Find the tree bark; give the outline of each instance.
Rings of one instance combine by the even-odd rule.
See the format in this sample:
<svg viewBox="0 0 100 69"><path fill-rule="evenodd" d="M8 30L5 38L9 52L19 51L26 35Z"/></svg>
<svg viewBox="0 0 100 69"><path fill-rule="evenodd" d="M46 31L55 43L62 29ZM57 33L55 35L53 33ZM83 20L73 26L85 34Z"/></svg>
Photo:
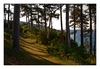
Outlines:
<svg viewBox="0 0 100 69"><path fill-rule="evenodd" d="M69 48L71 48L70 39L70 35L69 22L69 6L70 5L66 4L66 44L67 44Z"/></svg>
<svg viewBox="0 0 100 69"><path fill-rule="evenodd" d="M40 30L39 18L39 9L38 12L38 27Z"/></svg>
<svg viewBox="0 0 100 69"><path fill-rule="evenodd" d="M30 27L29 16L29 11L28 14L28 24L29 30L31 30Z"/></svg>
<svg viewBox="0 0 100 69"><path fill-rule="evenodd" d="M13 31L13 47L12 48L17 51L18 51L20 46L19 43L19 35L20 31L19 33L20 28L20 24L19 26L20 20L20 4L14 4L14 18Z"/></svg>
<svg viewBox="0 0 100 69"><path fill-rule="evenodd" d="M89 3L89 10L90 22L90 54L92 54L92 24L91 11L91 5Z"/></svg>
<svg viewBox="0 0 100 69"><path fill-rule="evenodd" d="M6 22L6 14L5 3L4 6L4 25Z"/></svg>
<svg viewBox="0 0 100 69"><path fill-rule="evenodd" d="M44 15L45 23L45 36L47 40L47 28L46 17L46 8L44 3L44 11L45 17ZM47 41L46 39L46 43L47 45Z"/></svg>
<svg viewBox="0 0 100 69"><path fill-rule="evenodd" d="M74 5L74 43L76 40L76 35L75 24L76 26L75 21L75 3Z"/></svg>
<svg viewBox="0 0 100 69"><path fill-rule="evenodd" d="M96 14L95 16L95 25L94 29L95 27L94 38L94 55L96 55Z"/></svg>
<svg viewBox="0 0 100 69"><path fill-rule="evenodd" d="M28 19L27 11L26 13L26 18L27 28L28 26L28 22L27 17Z"/></svg>
<svg viewBox="0 0 100 69"><path fill-rule="evenodd" d="M62 20L62 7L60 3L60 14L61 26L61 32L62 42L64 43L63 31L63 27Z"/></svg>
<svg viewBox="0 0 100 69"><path fill-rule="evenodd" d="M52 14L51 12L51 17L50 21L51 27L51 33L52 31L52 26L53 28L52 23Z"/></svg>
<svg viewBox="0 0 100 69"><path fill-rule="evenodd" d="M49 26L48 35L48 39L50 35L50 30L51 18L51 14L50 17Z"/></svg>
<svg viewBox="0 0 100 69"><path fill-rule="evenodd" d="M81 46L83 46L83 19L82 21L83 17L83 12L82 11L83 11L82 7L84 6L81 4L81 17L80 15L81 25Z"/></svg>
<svg viewBox="0 0 100 69"><path fill-rule="evenodd" d="M30 29L32 30L33 25L32 16L32 5L30 5L31 7L31 25Z"/></svg>
<svg viewBox="0 0 100 69"><path fill-rule="evenodd" d="M9 18L10 8L10 4L8 4L8 30L10 33L10 27Z"/></svg>

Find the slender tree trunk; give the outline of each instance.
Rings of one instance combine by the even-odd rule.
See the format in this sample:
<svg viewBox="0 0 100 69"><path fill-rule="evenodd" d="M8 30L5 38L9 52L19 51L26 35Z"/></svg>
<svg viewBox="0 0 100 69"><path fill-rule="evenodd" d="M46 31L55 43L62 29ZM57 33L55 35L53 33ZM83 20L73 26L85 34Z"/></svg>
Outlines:
<svg viewBox="0 0 100 69"><path fill-rule="evenodd" d="M83 46L83 19L82 21L83 17L83 11L82 13L83 9L82 11L83 5L81 3L81 14L80 18L81 22L81 46Z"/></svg>
<svg viewBox="0 0 100 69"><path fill-rule="evenodd" d="M8 30L10 33L10 27L9 18L10 8L10 4L8 4Z"/></svg>
<svg viewBox="0 0 100 69"><path fill-rule="evenodd" d="M67 44L69 48L71 48L70 39L70 35L69 22L69 6L70 5L66 4L66 44Z"/></svg>
<svg viewBox="0 0 100 69"><path fill-rule="evenodd" d="M94 55L96 55L96 14L95 16L95 25L94 29L95 27L94 31L95 29L94 36Z"/></svg>
<svg viewBox="0 0 100 69"><path fill-rule="evenodd" d="M92 24L91 11L91 5L89 3L89 10L90 22L90 54L92 54Z"/></svg>
<svg viewBox="0 0 100 69"><path fill-rule="evenodd" d="M39 18L39 9L38 12L38 27L40 30Z"/></svg>
<svg viewBox="0 0 100 69"><path fill-rule="evenodd" d="M4 5L4 20L5 18L5 12L6 14L5 3Z"/></svg>
<svg viewBox="0 0 100 69"><path fill-rule="evenodd" d="M50 30L51 18L51 14L50 17L49 26L48 35L48 39L50 35Z"/></svg>
<svg viewBox="0 0 100 69"><path fill-rule="evenodd" d="M28 24L29 30L31 30L30 27L29 16L29 12L28 15Z"/></svg>
<svg viewBox="0 0 100 69"><path fill-rule="evenodd" d="M52 14L51 16L51 21L50 19L51 29L51 33L52 31L52 26L53 28L52 23Z"/></svg>
<svg viewBox="0 0 100 69"><path fill-rule="evenodd" d="M33 24L32 15L32 5L30 5L31 7L31 27L30 27L32 31Z"/></svg>
<svg viewBox="0 0 100 69"><path fill-rule="evenodd" d="M28 28L28 24L27 21L28 23L27 18L27 11L26 14L26 20L27 26Z"/></svg>
<svg viewBox="0 0 100 69"><path fill-rule="evenodd" d="M6 22L6 14L5 3L4 6L4 25Z"/></svg>
<svg viewBox="0 0 100 69"><path fill-rule="evenodd" d="M46 17L46 8L44 3L44 10L45 18L44 16L45 20L45 36L47 40L47 28ZM47 45L47 41L46 39L46 43Z"/></svg>
<svg viewBox="0 0 100 69"><path fill-rule="evenodd" d="M20 24L19 26L20 20L20 4L14 4L14 18L13 31L13 47L12 48L17 51L18 51L20 46L19 43L19 34L20 30L19 32L20 28Z"/></svg>
<svg viewBox="0 0 100 69"><path fill-rule="evenodd" d="M50 31L52 31L52 13L51 11L50 17L49 28L50 26Z"/></svg>
<svg viewBox="0 0 100 69"><path fill-rule="evenodd" d="M42 16L41 18L40 25L41 23L40 28L41 30L42 28Z"/></svg>
<svg viewBox="0 0 100 69"><path fill-rule="evenodd" d="M76 40L76 35L75 24L76 26L75 21L75 3L74 5L74 43Z"/></svg>
<svg viewBox="0 0 100 69"><path fill-rule="evenodd" d="M61 32L62 42L64 43L63 31L63 27L62 20L62 7L60 3L60 14L61 26Z"/></svg>

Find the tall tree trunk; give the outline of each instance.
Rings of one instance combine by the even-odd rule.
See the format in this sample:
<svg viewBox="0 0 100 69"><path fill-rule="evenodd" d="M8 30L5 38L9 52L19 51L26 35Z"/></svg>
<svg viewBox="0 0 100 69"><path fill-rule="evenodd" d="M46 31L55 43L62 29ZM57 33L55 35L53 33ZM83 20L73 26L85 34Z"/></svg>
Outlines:
<svg viewBox="0 0 100 69"><path fill-rule="evenodd" d="M27 18L28 16L26 11L26 20L27 26L28 28L28 23Z"/></svg>
<svg viewBox="0 0 100 69"><path fill-rule="evenodd" d="M89 10L90 22L90 54L92 54L92 24L91 11L91 5L89 3Z"/></svg>
<svg viewBox="0 0 100 69"><path fill-rule="evenodd" d="M38 27L40 30L39 18L39 9L38 12Z"/></svg>
<svg viewBox="0 0 100 69"><path fill-rule="evenodd" d="M42 29L42 16L41 18L40 25L40 29Z"/></svg>
<svg viewBox="0 0 100 69"><path fill-rule="evenodd" d="M94 32L95 30L94 35L94 55L96 55L96 14L95 16L95 25L94 29L95 27Z"/></svg>
<svg viewBox="0 0 100 69"><path fill-rule="evenodd" d="M82 13L83 9L82 10L83 6L81 3L81 14L80 18L81 22L81 46L83 46L83 19L82 21L83 17L83 11Z"/></svg>
<svg viewBox="0 0 100 69"><path fill-rule="evenodd" d="M62 20L62 7L60 3L60 14L61 26L61 32L62 42L64 43L63 31L63 27Z"/></svg>
<svg viewBox="0 0 100 69"><path fill-rule="evenodd" d="M44 3L44 11L45 17L44 15L45 23L45 36L47 40L47 28L46 17L46 8ZM47 41L46 39L46 43L47 45Z"/></svg>
<svg viewBox="0 0 100 69"><path fill-rule="evenodd" d="M52 26L53 28L52 23L52 15L51 13L51 18L50 22L51 26L51 33L52 31Z"/></svg>
<svg viewBox="0 0 100 69"><path fill-rule="evenodd" d="M66 4L66 44L67 44L69 48L71 48L70 39L70 35L69 22L69 6L70 5Z"/></svg>
<svg viewBox="0 0 100 69"><path fill-rule="evenodd" d="M76 40L76 35L75 24L76 26L75 21L75 3L74 5L74 43Z"/></svg>
<svg viewBox="0 0 100 69"><path fill-rule="evenodd" d="M8 4L8 30L10 33L10 27L9 18L10 8L10 4Z"/></svg>
<svg viewBox="0 0 100 69"><path fill-rule="evenodd" d="M19 43L19 36L20 24L19 26L20 20L20 4L14 4L14 18L13 31L13 47L12 48L17 51L18 51L20 46Z"/></svg>
<svg viewBox="0 0 100 69"><path fill-rule="evenodd" d="M29 12L28 15L28 24L29 30L31 30L30 27L29 16Z"/></svg>
<svg viewBox="0 0 100 69"><path fill-rule="evenodd" d="M48 35L48 39L50 35L50 30L51 18L51 14L50 17L49 26Z"/></svg>
<svg viewBox="0 0 100 69"><path fill-rule="evenodd" d="M4 25L6 22L6 12L5 3L4 6Z"/></svg>
<svg viewBox="0 0 100 69"><path fill-rule="evenodd" d="M49 24L50 30L48 31L52 31L52 11L50 14L50 19Z"/></svg>
<svg viewBox="0 0 100 69"><path fill-rule="evenodd" d="M31 31L33 26L32 15L32 4L30 5L31 7L31 26L30 29L31 27Z"/></svg>

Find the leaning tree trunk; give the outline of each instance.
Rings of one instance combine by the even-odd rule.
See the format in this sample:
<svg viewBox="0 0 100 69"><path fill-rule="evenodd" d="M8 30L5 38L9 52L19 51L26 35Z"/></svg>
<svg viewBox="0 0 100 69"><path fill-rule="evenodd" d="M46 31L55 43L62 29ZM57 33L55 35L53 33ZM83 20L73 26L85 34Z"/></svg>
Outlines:
<svg viewBox="0 0 100 69"><path fill-rule="evenodd" d="M66 44L67 44L69 48L71 48L70 39L70 35L69 22L69 6L70 5L66 4Z"/></svg>
<svg viewBox="0 0 100 69"><path fill-rule="evenodd" d="M62 42L64 43L63 31L63 27L62 20L62 7L60 3L60 14L61 26L61 30Z"/></svg>
<svg viewBox="0 0 100 69"><path fill-rule="evenodd" d="M91 11L91 5L89 3L89 10L90 22L90 54L92 54L92 24Z"/></svg>
<svg viewBox="0 0 100 69"><path fill-rule="evenodd" d="M19 26L20 20L20 4L14 4L14 18L13 31L13 47L12 48L17 51L19 50L19 45L20 47L19 42L19 36L20 30L19 32L20 28L20 24Z"/></svg>
<svg viewBox="0 0 100 69"><path fill-rule="evenodd" d="M83 46L83 19L82 21L83 17L83 13L82 10L83 12L82 7L83 5L81 3L81 14L80 18L81 22L81 46Z"/></svg>

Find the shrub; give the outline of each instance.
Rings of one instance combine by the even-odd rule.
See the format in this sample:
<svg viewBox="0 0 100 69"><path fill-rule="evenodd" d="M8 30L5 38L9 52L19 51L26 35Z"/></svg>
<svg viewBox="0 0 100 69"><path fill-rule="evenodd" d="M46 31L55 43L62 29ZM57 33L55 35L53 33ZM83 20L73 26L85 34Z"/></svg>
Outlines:
<svg viewBox="0 0 100 69"><path fill-rule="evenodd" d="M61 59L65 59L66 57L67 59L71 59L71 60L75 61L81 64L90 64L90 61L89 60L87 60L89 58L89 54L86 51L85 47L82 46L78 46L78 44L72 40L71 41L72 48L70 48L68 46L61 43L60 40L59 40L57 38L55 39L51 42L51 45L47 47L47 50L49 54L51 54L52 56L55 56L61 58ZM58 40L58 41L57 40Z"/></svg>
<svg viewBox="0 0 100 69"><path fill-rule="evenodd" d="M46 37L45 32L45 30L41 30L40 32L39 30L38 38L41 42L41 43L46 45L50 45L53 40L57 37L57 31L56 33L53 29L52 32L49 33L49 37L47 39L48 34L48 32Z"/></svg>

